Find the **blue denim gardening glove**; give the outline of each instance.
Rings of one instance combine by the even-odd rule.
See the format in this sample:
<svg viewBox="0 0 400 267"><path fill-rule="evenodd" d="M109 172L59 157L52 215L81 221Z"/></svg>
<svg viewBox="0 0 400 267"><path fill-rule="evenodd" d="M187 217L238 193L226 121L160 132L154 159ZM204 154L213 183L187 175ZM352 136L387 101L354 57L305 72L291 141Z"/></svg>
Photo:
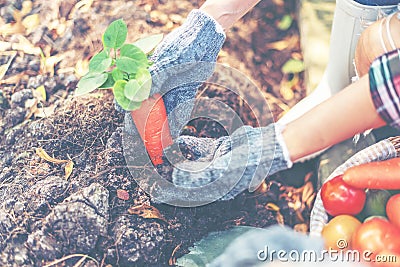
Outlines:
<svg viewBox="0 0 400 267"><path fill-rule="evenodd" d="M189 150L194 157L194 160L188 160L175 164L172 176L172 181L175 185L183 187L191 188L204 186L216 182L215 186L220 187L222 192L224 188L231 188L229 192L220 196L220 200L228 200L232 199L247 189L254 191L266 177L282 170L289 169L292 165L287 149L282 136L282 126L273 123L265 127L254 128L250 126L243 126L239 128L230 136L226 136L215 140L208 138L198 138L190 136L179 136L176 141L182 149Z"/></svg>
<svg viewBox="0 0 400 267"><path fill-rule="evenodd" d="M181 128L187 123L193 106L197 88L212 75L214 64L218 54L221 49L226 37L221 26L216 21L203 11L197 9L190 12L184 24L167 35L163 41L159 44L151 58L154 63L150 68L150 72L152 76L152 84L151 95L157 93L162 94L168 117L169 126L172 137L177 137ZM129 127L128 132L137 135L137 130L133 127ZM124 120L132 120L128 112Z"/></svg>

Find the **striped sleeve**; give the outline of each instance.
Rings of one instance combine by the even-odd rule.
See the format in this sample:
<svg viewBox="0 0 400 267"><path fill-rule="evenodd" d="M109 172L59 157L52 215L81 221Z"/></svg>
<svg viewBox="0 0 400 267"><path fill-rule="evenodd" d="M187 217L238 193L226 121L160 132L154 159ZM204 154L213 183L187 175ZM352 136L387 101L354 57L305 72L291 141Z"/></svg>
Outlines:
<svg viewBox="0 0 400 267"><path fill-rule="evenodd" d="M371 94L375 107L379 115L390 125L400 129L400 50L398 49L381 56L374 60L369 71L369 78Z"/></svg>

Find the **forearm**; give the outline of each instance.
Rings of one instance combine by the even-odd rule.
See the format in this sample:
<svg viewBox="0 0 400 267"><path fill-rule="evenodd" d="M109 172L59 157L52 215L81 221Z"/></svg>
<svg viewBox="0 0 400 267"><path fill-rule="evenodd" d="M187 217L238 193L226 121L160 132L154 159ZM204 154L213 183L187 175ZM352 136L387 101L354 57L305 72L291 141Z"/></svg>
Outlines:
<svg viewBox="0 0 400 267"><path fill-rule="evenodd" d="M257 4L261 0L208 0L199 8L208 14L216 20L224 29L228 29L238 20Z"/></svg>
<svg viewBox="0 0 400 267"><path fill-rule="evenodd" d="M334 96L313 109L298 119L288 124L283 132L283 136L289 152L291 160L295 161L305 156L340 142L368 129L381 127L385 124L376 111L370 94L368 74L366 75L357 82L352 84Z"/></svg>

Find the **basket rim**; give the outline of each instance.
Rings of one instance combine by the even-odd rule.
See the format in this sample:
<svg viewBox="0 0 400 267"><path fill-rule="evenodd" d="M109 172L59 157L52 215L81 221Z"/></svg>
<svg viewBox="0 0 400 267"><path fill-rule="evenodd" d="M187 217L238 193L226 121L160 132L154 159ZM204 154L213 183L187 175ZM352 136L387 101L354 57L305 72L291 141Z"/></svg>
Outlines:
<svg viewBox="0 0 400 267"><path fill-rule="evenodd" d="M328 177L325 182L330 180L335 177L344 173L344 171L351 167L374 161L381 161L393 158L400 157L400 136L396 136L385 139L366 148L358 152L352 156L341 165L336 168ZM310 225L310 235L315 235L320 236L323 228L328 221L328 215L325 210L323 206L321 197L320 192L321 190L319 189L315 200L313 208L311 212Z"/></svg>

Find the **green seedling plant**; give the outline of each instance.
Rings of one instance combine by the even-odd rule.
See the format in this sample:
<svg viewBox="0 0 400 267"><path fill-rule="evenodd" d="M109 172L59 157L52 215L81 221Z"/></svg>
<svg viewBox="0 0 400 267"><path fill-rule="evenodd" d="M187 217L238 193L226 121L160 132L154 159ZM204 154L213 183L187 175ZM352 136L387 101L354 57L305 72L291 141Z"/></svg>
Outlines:
<svg viewBox="0 0 400 267"><path fill-rule="evenodd" d="M148 57L154 49L163 38L162 34L153 35L140 39L132 44L126 43L128 31L127 25L121 18L112 22L107 28L102 36L103 49L92 57L89 63L89 72L81 78L77 85L75 96L86 94L98 89L112 89L116 102L125 110L130 111L139 109L143 101L149 98L152 82L151 76L149 69L152 63Z"/></svg>

